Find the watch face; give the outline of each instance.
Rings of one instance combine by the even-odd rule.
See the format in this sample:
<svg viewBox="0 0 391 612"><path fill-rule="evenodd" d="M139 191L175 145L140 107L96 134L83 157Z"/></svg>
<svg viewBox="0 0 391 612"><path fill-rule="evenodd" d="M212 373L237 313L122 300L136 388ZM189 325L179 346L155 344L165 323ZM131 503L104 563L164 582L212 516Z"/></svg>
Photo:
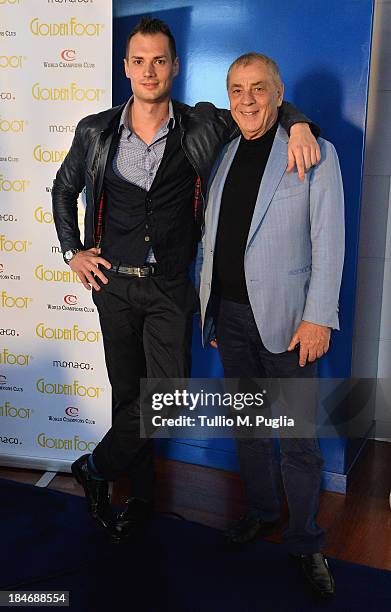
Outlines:
<svg viewBox="0 0 391 612"><path fill-rule="evenodd" d="M72 258L74 254L75 253L71 250L69 250L64 253L64 259L68 261L70 261Z"/></svg>

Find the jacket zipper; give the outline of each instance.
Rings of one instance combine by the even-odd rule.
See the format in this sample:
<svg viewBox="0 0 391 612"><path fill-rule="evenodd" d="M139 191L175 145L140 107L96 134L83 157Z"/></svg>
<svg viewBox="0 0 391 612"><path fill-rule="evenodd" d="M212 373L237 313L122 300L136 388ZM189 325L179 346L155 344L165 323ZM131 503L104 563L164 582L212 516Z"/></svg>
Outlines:
<svg viewBox="0 0 391 612"><path fill-rule="evenodd" d="M103 129L100 133L97 151L94 161L92 171L92 173L95 179L95 177L96 171L99 165L100 160L103 146L102 145L104 131ZM94 205L95 203L95 193L94 195Z"/></svg>
<svg viewBox="0 0 391 612"><path fill-rule="evenodd" d="M200 182L200 192L202 200L202 213L201 236L204 229L204 222L205 218L206 206L205 200L202 189L202 181L198 170L193 162L190 158L183 143L184 135L184 131L182 128L181 118L179 115L179 120L181 131L181 146L184 152L187 159L192 166L195 171Z"/></svg>
<svg viewBox="0 0 391 612"><path fill-rule="evenodd" d="M96 195L96 191L95 178L97 169L98 169L102 151L103 147L102 143L103 139L104 129L100 132L97 152L95 157L92 171L93 181L94 181L93 186L93 201L94 205L93 214L93 234L95 246L98 249L101 241L101 235L99 238L99 242L96 242L95 229L95 223L96 207L100 205L100 193L97 199ZM101 192L101 185L99 190ZM103 180L101 183L103 184Z"/></svg>

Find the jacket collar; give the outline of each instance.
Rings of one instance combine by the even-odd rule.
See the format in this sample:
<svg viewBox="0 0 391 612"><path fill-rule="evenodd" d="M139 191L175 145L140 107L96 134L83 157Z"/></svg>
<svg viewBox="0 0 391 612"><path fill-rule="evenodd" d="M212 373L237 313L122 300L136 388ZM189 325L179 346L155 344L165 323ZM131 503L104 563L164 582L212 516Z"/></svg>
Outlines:
<svg viewBox="0 0 391 612"><path fill-rule="evenodd" d="M248 248L252 241L256 232L264 217L268 209L272 199L279 185L286 170L288 162L287 146L288 140L287 132L279 124L261 182L249 232L246 249Z"/></svg>

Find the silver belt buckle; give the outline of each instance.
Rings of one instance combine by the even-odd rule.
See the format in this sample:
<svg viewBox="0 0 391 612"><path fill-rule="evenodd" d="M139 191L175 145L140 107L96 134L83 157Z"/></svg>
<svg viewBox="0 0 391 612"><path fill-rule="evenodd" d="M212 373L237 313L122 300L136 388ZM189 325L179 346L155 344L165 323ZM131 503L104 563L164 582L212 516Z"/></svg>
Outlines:
<svg viewBox="0 0 391 612"><path fill-rule="evenodd" d="M154 273L154 267L152 266L140 267L124 266L120 266L120 268L122 268L121 272L127 274L141 278L144 277L148 277L149 275Z"/></svg>

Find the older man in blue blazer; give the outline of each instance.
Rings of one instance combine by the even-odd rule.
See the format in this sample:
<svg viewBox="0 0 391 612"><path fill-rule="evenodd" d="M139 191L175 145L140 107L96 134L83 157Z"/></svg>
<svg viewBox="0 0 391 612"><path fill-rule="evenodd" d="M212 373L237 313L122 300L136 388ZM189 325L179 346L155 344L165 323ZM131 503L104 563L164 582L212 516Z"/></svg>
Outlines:
<svg viewBox="0 0 391 612"><path fill-rule="evenodd" d="M337 155L332 144L319 138L322 161L307 173L303 181L286 172L288 163L288 135L278 122L278 111L283 99L283 86L278 67L272 59L255 52L240 57L230 67L227 78L231 112L242 134L221 153L210 183L203 240L203 261L200 290L203 342L218 346L226 378L268 377L309 378L316 376L316 361L328 350L331 330L338 329L338 302L344 255L344 216L343 189ZM228 541L240 543L274 530L280 512L278 476L280 469L290 514L289 526L283 533L291 553L299 558L304 574L319 595L326 598L334 593L334 582L326 560L321 552L324 532L316 523L323 461L316 438L281 438L280 464L278 470L271 438L237 439L239 461L249 503L249 513L226 533Z"/></svg>

